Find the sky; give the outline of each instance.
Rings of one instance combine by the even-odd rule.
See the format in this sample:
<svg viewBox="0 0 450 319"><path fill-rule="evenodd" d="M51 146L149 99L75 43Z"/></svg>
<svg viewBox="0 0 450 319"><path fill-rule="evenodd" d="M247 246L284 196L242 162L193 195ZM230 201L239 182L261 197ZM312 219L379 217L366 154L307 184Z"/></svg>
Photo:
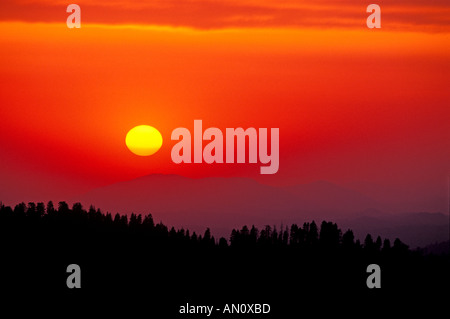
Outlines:
<svg viewBox="0 0 450 319"><path fill-rule="evenodd" d="M418 192L441 192L445 189L450 171L449 86L450 56L450 4L446 1L380 1L382 29L366 28L366 4L356 1L309 0L305 1L269 1L239 0L217 1L142 1L138 3L128 0L77 1L81 8L81 29L69 29L66 25L66 1L15 1L0 2L0 200L7 202L20 200L26 194L46 194L46 190L70 194L154 173L175 174L193 177L216 176L246 176L267 184L290 185L325 180L348 185L362 182ZM172 129L184 126L192 131L194 119L203 119L203 127L255 127L280 128L280 169L276 175L259 176L259 164L173 164L170 158ZM125 137L129 129L140 124L152 125L161 132L164 142L160 151L149 157L137 157L126 148Z"/></svg>

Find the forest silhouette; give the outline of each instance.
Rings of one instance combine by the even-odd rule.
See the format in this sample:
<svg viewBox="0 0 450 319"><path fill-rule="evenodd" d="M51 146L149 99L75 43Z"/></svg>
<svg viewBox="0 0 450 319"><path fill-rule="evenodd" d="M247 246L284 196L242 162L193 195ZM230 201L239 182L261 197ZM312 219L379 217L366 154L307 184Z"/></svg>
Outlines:
<svg viewBox="0 0 450 319"><path fill-rule="evenodd" d="M82 291L90 293L136 293L143 290L151 300L168 301L174 305L191 300L222 302L221 298L231 302L236 299L242 302L271 302L278 311L287 311L286 305L299 298L306 302L317 297L347 298L343 292L349 292L362 298L374 298L382 292L389 293L424 291L435 292L445 288L448 283L449 256L424 255L419 251L412 251L400 239L390 240L368 234L361 243L350 230L342 231L337 224L328 221L303 223L277 227L267 225L261 229L244 225L241 229L233 229L229 238L215 238L208 228L202 235L185 229L177 229L155 222L151 214L113 215L92 207L86 210L79 202L70 207L66 202L59 202L56 207L51 203L18 203L14 208L0 204L0 233L2 245L2 288L11 290L59 292L70 295L76 293L66 287L66 266L74 263L80 265L82 272ZM381 289L368 289L366 283L368 275L366 269L369 264L379 264L382 270Z"/></svg>

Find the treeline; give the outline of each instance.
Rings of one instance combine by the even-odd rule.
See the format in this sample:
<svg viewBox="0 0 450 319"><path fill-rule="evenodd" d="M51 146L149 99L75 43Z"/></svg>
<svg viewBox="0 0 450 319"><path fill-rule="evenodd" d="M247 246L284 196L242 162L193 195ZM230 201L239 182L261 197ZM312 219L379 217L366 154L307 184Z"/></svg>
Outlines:
<svg viewBox="0 0 450 319"><path fill-rule="evenodd" d="M292 224L290 228L286 226L284 230L279 231L274 227L267 225L260 232L254 225L250 230L246 225L240 230L233 229L230 238L231 246L240 247L262 246L265 247L290 247L304 249L310 249L315 248L328 251L334 251L338 250L349 251L364 251L372 253L386 252L390 251L405 252L409 250L407 245L401 242L397 237L391 247L390 239L383 239L379 236L374 240L371 234L367 234L363 243L356 239L352 230L347 230L343 235L336 223L321 221L320 230L314 220L311 223L305 222L302 228L296 224Z"/></svg>
<svg viewBox="0 0 450 319"><path fill-rule="evenodd" d="M397 238L392 244L388 239L368 235L360 242L351 230L341 231L335 223L324 221L319 224L313 222L282 227L266 226L260 229L252 225L232 230L229 238L214 238L209 229L200 234L186 229L176 229L154 221L152 214L135 214L125 215L105 213L93 207L85 209L79 202L70 207L66 202L31 203L21 203L11 207L0 204L0 228L2 288L6 291L28 292L33 289L40 295L57 294L69 301L74 292L66 287L67 265L76 264L81 267L82 292L94 295L93 301L99 295L113 295L111 301L126 293L145 297L147 302L152 301L152 311L161 305L163 313L169 309L175 309L192 298L200 301L225 302L232 298L238 302L268 302L278 314L274 317L283 318L292 313L299 300L305 305L328 294L331 301L340 296L345 304L351 295L365 299L374 292L366 286L368 264L378 264L382 270L382 292L391 291L395 297L399 292L441 291L448 284L450 256L427 256L411 250ZM176 313L170 313L169 317L176 318ZM162 307L168 302L172 303L167 307ZM279 313L286 310L285 316Z"/></svg>
<svg viewBox="0 0 450 319"><path fill-rule="evenodd" d="M196 247L212 247L241 249L252 248L269 248L328 251L359 252L374 254L392 252L405 253L409 251L408 247L397 238L392 245L389 239L383 239L379 236L375 239L368 233L363 243L356 239L352 230L348 230L343 233L335 223L323 221L319 228L315 222L305 223L301 226L295 224L278 229L267 225L261 230L254 226L244 226L240 229L233 229L228 240L222 237L216 241L209 228L201 235L183 228L177 230L173 227L169 228L161 222L155 223L151 214L144 215L138 214L125 215L104 213L92 206L86 211L80 203L74 203L71 209L66 202L59 202L56 208L51 200L46 205L41 202L19 203L14 208L0 204L0 229L3 234L24 231L28 233L41 230L45 232L58 232L63 235L107 235L139 237L150 242L183 247L191 246Z"/></svg>

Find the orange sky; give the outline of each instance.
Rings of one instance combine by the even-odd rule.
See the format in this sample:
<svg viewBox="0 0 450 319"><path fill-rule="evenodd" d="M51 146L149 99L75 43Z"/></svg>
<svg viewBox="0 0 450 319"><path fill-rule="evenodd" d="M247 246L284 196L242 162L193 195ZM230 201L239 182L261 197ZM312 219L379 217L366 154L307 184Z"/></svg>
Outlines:
<svg viewBox="0 0 450 319"><path fill-rule="evenodd" d="M365 6L344 0L338 9L334 1L266 1L263 5L255 0L214 2L194 1L173 2L165 1L142 2L138 8L130 1L98 1L96 7L78 0L82 10L82 28L78 30L66 28L65 2L45 1L2 1L0 8L0 106L0 153L0 173L4 181L26 181L29 176L51 179L57 177L93 187L152 173L174 173L192 176L226 175L258 177L259 165L176 165L170 162L170 132L179 125L193 129L193 119L202 119L204 127L280 127L280 171L274 176L263 178L267 183L297 183L320 179L339 181L366 180L390 184L411 185L446 177L449 171L450 147L448 78L450 68L449 7L446 1L396 1L395 6L378 2L382 8L382 30L371 30L365 27ZM126 131L139 124L153 125L161 131L165 142L157 154L147 158L137 157L127 150L124 142Z"/></svg>

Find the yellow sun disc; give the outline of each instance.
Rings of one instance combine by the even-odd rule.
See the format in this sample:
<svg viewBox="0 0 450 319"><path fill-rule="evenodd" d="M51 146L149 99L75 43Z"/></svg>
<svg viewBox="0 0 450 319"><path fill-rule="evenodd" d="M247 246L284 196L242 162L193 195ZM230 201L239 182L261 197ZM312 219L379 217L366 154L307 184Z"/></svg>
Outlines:
<svg viewBox="0 0 450 319"><path fill-rule="evenodd" d="M158 130L151 126L145 125L141 125L133 128L127 133L125 141L127 146L131 152L137 155L142 156L147 156L151 155L155 153L161 148L163 140L162 136Z"/></svg>

